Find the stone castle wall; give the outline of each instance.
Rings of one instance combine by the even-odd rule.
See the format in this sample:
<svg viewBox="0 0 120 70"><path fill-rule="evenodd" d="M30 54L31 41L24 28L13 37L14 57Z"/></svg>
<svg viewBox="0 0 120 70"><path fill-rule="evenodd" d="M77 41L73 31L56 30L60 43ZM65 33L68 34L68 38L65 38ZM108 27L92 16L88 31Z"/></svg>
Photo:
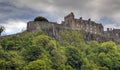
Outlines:
<svg viewBox="0 0 120 70"><path fill-rule="evenodd" d="M43 31L48 35L54 38L55 38L57 32L58 33L59 31L66 30L78 30L84 32L85 36L84 35L85 40L97 40L99 42L107 41L111 40L119 44L120 44L120 29L115 29L111 30L107 29L107 31L104 31L104 28L102 24L96 23L93 21L90 20L92 19L84 20L83 20L81 16L79 19L75 19L74 16L73 12L72 14L71 12L70 14L64 17L64 21L60 24L59 24L55 22L51 22L37 21L32 21L28 22L27 27L27 31L30 31L28 32L33 31L41 30Z"/></svg>

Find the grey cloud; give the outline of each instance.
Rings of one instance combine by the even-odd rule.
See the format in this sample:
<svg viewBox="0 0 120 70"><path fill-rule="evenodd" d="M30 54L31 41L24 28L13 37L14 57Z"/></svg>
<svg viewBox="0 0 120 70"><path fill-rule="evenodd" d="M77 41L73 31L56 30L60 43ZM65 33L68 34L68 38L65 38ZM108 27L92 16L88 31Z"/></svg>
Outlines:
<svg viewBox="0 0 120 70"><path fill-rule="evenodd" d="M25 18L32 16L31 17L34 15L35 17L38 13L38 15L43 15L48 17L46 18L50 17L48 18L54 18L51 20L58 21L64 20L63 19L63 17L72 11L73 12L74 12L77 18L82 16L85 19L92 18L92 20L97 21L103 22L102 23L102 24L107 26L108 25L114 26L118 28L120 25L120 21L119 23L120 17L120 0L4 0L0 1L0 3L6 3L11 6L4 6L4 8L1 8L0 6L0 10L2 9L3 11L1 15L1 10L0 13L0 18L10 17L11 16L15 16L16 18L16 16L20 17L18 16L24 17L24 15L29 15ZM108 18L105 22L103 21L105 20L101 19L105 17ZM6 15L5 11L9 12L10 13ZM4 13L4 15L6 16L2 17ZM31 12L32 11L34 12Z"/></svg>
<svg viewBox="0 0 120 70"><path fill-rule="evenodd" d="M78 15L83 14L81 15L86 16L86 14L91 17L95 15L100 17L105 15L108 16L112 17L115 13L119 13L120 11L120 1L118 0L9 0L9 3L17 7L18 9L19 7L22 8L26 7L37 11L41 11L52 14L53 13L58 13L58 15L62 13L63 15L65 11L65 15L66 13L66 11L76 11L80 14ZM93 15L90 15L91 14Z"/></svg>

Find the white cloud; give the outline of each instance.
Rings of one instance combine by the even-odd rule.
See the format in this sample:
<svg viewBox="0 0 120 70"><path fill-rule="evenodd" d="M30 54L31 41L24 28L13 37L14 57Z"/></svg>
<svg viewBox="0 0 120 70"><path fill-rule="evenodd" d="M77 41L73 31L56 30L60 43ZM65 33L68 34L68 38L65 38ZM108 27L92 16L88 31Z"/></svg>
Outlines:
<svg viewBox="0 0 120 70"><path fill-rule="evenodd" d="M21 30L26 30L26 27L27 23L20 20L14 20L12 19L5 22L6 23L1 23L1 26L2 24L5 28L5 32L2 34L13 34L23 31Z"/></svg>

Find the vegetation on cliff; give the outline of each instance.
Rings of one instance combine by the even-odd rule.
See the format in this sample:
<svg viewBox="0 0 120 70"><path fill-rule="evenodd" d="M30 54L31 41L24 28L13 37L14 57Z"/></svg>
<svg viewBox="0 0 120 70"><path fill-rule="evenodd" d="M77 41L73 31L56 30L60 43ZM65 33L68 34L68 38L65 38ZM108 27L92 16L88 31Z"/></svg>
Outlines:
<svg viewBox="0 0 120 70"><path fill-rule="evenodd" d="M45 17L39 16L35 18L34 21L43 21L48 22L48 21Z"/></svg>
<svg viewBox="0 0 120 70"><path fill-rule="evenodd" d="M56 37L60 39L57 42L43 33L44 32L38 31L40 32L33 33L29 33L25 32L21 34L12 36L10 37L5 37L4 39L0 40L0 70L119 70L120 68L120 47L113 42L111 41L102 43L98 43L95 41L91 41L87 42L83 40L82 34L76 31L70 31L72 32L64 31L62 32Z"/></svg>
<svg viewBox="0 0 120 70"><path fill-rule="evenodd" d="M0 35L1 37L1 33L5 30L5 27L1 25L0 26Z"/></svg>

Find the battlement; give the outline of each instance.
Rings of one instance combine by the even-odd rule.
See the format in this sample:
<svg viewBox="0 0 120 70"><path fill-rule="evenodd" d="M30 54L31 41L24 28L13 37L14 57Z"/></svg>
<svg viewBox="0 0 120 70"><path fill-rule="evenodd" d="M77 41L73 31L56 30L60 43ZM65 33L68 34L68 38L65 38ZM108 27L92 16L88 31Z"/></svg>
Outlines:
<svg viewBox="0 0 120 70"><path fill-rule="evenodd" d="M60 24L59 24L56 22L52 22L36 21L32 21L28 22L27 27L27 31L32 31L41 30L43 31L48 35L54 38L55 38L57 32L58 33L60 32L58 31L67 30L78 30L85 33L86 34L85 37L87 40L93 40L102 41L111 40L115 42L120 44L120 29L112 29L108 28L107 31L104 31L104 28L102 24L97 23L93 21L92 22L90 18L87 20L83 20L81 16L79 19L74 18L74 14L72 11L71 13L64 17L64 21Z"/></svg>

